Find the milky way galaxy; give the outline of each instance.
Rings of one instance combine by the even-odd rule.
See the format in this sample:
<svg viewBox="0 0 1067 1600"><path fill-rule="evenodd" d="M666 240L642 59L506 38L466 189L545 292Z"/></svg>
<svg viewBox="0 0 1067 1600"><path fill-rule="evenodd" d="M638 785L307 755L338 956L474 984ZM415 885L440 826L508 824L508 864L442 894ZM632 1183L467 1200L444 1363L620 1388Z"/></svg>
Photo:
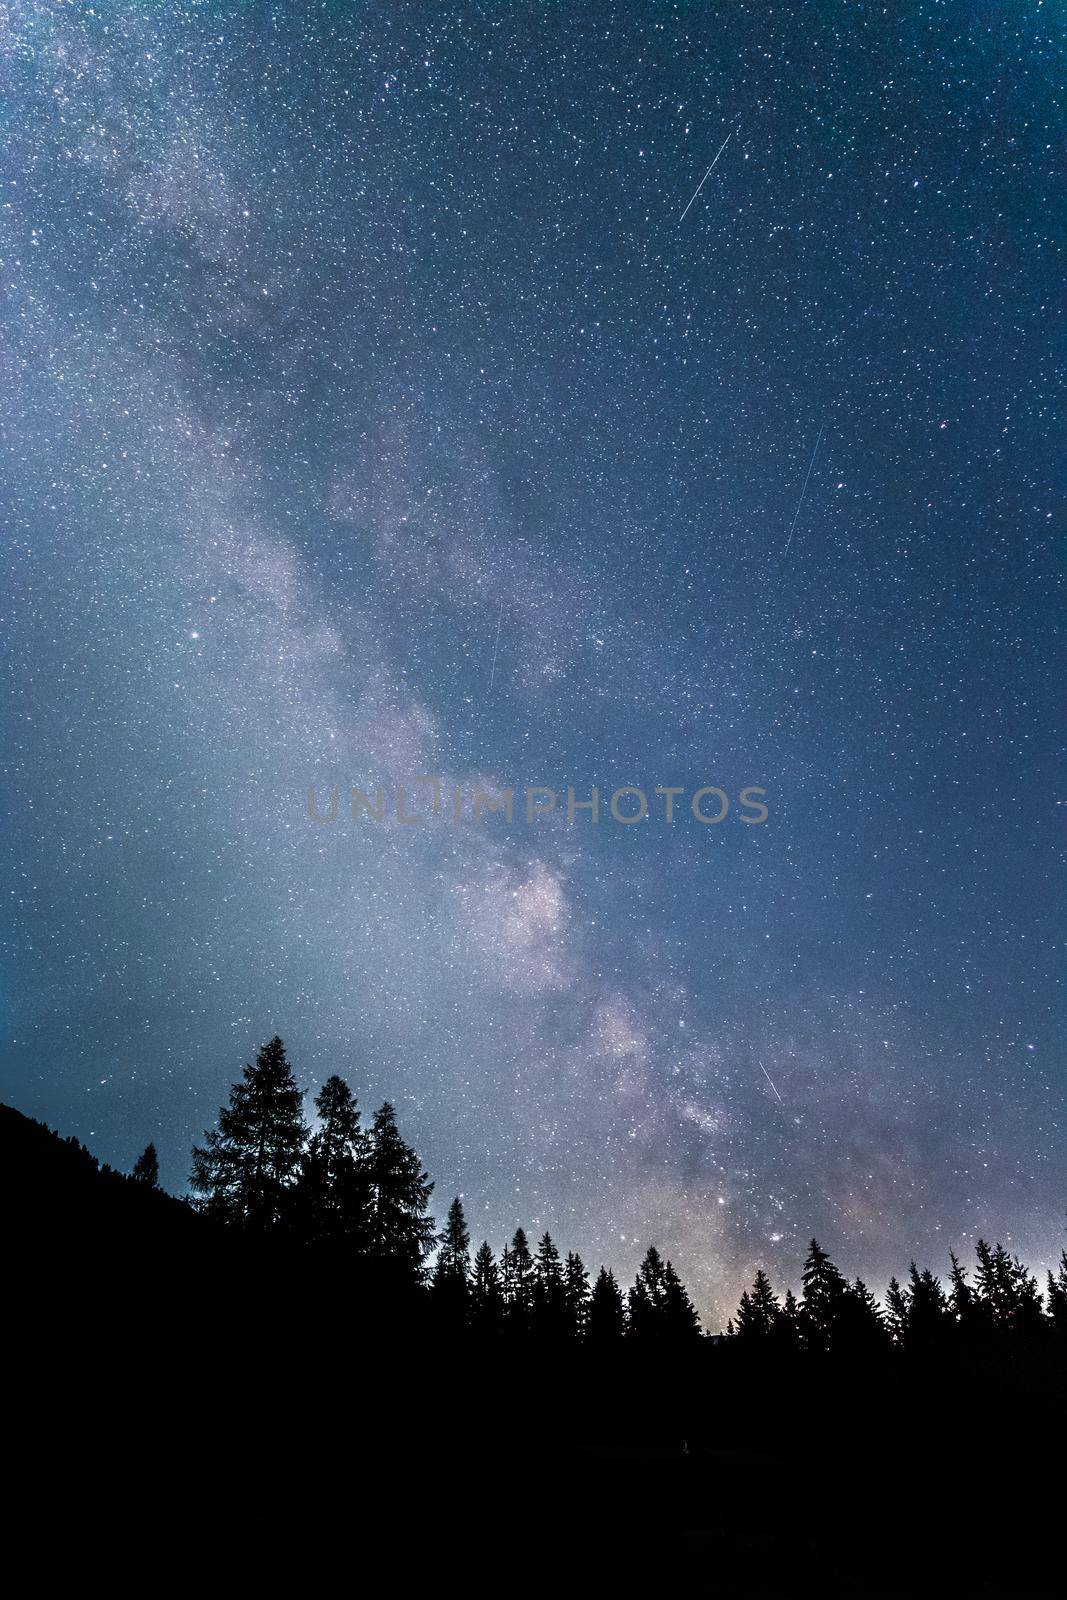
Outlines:
<svg viewBox="0 0 1067 1600"><path fill-rule="evenodd" d="M168 1188L184 1190L191 1148L260 1042L280 1032L304 1087L341 1070L367 1110L389 1097L436 1182L436 1214L462 1193L473 1237L499 1245L520 1224L629 1277L648 1242L672 1256L713 1328L759 1264L789 1284L811 1235L877 1289L913 1255L936 1270L993 1234L1039 1269L1059 1254L1065 1202L1064 1068L1055 1002L1055 533L1063 496L1055 430L1055 103L1064 35L1042 5L582 4L9 0L0 13L7 96L0 126L5 700L1 1095L125 1169L152 1138ZM688 797L706 785L732 797L722 824L696 820ZM620 787L648 795L648 817L621 823L607 809ZM508 788L516 811L470 818L470 796ZM748 785L766 790L767 820L747 826L734 799ZM390 796L382 821L348 810L352 787ZM557 806L526 821L527 786L553 789ZM391 796L401 784L424 822L398 822ZM656 787L683 790L669 824Z"/></svg>

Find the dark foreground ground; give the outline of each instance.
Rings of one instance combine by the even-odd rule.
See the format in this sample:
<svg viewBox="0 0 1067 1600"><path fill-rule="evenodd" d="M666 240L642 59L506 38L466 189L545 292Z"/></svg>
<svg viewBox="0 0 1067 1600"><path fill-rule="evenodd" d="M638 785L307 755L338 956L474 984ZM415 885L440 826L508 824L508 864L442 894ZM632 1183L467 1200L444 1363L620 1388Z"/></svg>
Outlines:
<svg viewBox="0 0 1067 1600"><path fill-rule="evenodd" d="M949 1359L892 1357L848 1366L806 1358L774 1364L704 1340L689 1349L486 1347L445 1339L415 1301L384 1312L375 1285L338 1284L276 1252L258 1259L205 1232L168 1196L143 1195L132 1219L124 1179L106 1193L85 1172L56 1177L51 1146L9 1121L1 1125L7 1325L13 1348L5 1367L5 1458L14 1484L6 1499L8 1563L28 1553L33 1581L151 1587L386 1591L458 1581L464 1589L576 1588L657 1594L684 1584L704 1594L1049 1594L1062 1591L1065 1386L1061 1357L1050 1347L1007 1359L987 1350Z"/></svg>

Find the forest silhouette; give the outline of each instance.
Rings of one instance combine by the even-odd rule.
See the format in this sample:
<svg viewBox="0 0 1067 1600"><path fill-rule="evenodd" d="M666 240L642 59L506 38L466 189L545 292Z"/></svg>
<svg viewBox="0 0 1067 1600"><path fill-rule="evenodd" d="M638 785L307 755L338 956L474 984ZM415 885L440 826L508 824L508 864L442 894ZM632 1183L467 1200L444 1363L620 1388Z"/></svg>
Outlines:
<svg viewBox="0 0 1067 1600"><path fill-rule="evenodd" d="M156 1374L167 1371L167 1404L223 1390L214 1407L237 1408L246 1434L275 1455L283 1438L314 1473L326 1470L322 1441L357 1430L362 1507L385 1527L404 1520L404 1476L427 1462L490 1512L520 1502L556 1517L559 1548L642 1524L682 1562L713 1558L716 1572L758 1591L753 1559L821 1561L821 1592L900 1592L888 1568L882 1591L875 1557L904 1543L931 1570L954 1547L957 1575L971 1593L1012 1565L1005 1538L959 1544L957 1530L982 1519L1033 1518L1061 1492L1064 1377L1067 1366L1067 1250L1043 1285L1005 1246L977 1240L973 1272L952 1255L946 1281L913 1263L890 1283L882 1304L812 1239L795 1295L758 1270L724 1333L705 1332L677 1267L650 1244L630 1285L520 1228L497 1255L486 1240L473 1247L460 1197L452 1199L440 1228L430 1215L433 1185L387 1102L365 1124L352 1088L336 1074L317 1091L311 1123L281 1038L260 1049L193 1153L188 1197L165 1194L151 1143L127 1177L9 1107L0 1108L0 1164L8 1219L8 1275L40 1351L62 1341L64 1370L111 1374L113 1401L149 1352ZM307 1407L277 1388L281 1369L311 1373ZM185 1424L174 1413L168 1438L180 1458Z"/></svg>

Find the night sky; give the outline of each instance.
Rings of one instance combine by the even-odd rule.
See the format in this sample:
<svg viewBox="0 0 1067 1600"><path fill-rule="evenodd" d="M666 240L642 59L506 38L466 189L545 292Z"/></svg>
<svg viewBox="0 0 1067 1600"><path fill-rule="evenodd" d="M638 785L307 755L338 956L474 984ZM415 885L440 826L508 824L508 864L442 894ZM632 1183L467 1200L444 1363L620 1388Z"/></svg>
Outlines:
<svg viewBox="0 0 1067 1600"><path fill-rule="evenodd" d="M0 22L6 76L0 218L4 724L0 1016L3 1098L124 1168L154 1139L168 1188L184 1190L190 1150L258 1045L277 1030L307 1088L341 1070L368 1111L388 1097L436 1181L435 1213L461 1192L473 1236L500 1245L519 1223L629 1277L648 1242L671 1255L713 1328L760 1264L784 1287L813 1235L877 1291L914 1256L938 1270L985 1232L1040 1269L1059 1254L1067 1197L1061 1012L1057 1005L1056 584L1063 483L1057 441L1057 86L1064 78L1062 17L1034 0L907 4L109 3L10 1ZM398 824L391 791L408 783L408 810L430 810L420 773L441 776L442 815ZM468 815L477 788L515 788L515 817ZM647 792L648 820L616 823L607 802L625 784ZM722 824L698 823L688 797L711 784L732 800ZM383 784L388 818L352 822L348 794ZM601 791L601 822L566 818L567 785ZM307 786L342 797L334 825L309 820ZM526 823L524 790L556 789L558 811ZM746 825L736 796L763 787L768 820ZM668 825L657 785L684 789Z"/></svg>

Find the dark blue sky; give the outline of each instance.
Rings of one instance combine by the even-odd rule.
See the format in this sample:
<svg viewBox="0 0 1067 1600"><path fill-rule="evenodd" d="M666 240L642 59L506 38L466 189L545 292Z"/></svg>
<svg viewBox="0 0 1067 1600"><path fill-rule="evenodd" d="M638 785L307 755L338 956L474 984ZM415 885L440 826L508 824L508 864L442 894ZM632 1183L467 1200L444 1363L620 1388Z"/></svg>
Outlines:
<svg viewBox="0 0 1067 1600"><path fill-rule="evenodd" d="M1062 31L1041 4L785 5L19 4L9 16L2 175L4 627L3 1096L125 1166L153 1138L169 1187L184 1185L190 1148L259 1042L278 1030L308 1087L341 1069L369 1107L388 1095L438 1183L438 1211L460 1190L476 1236L498 1243L520 1222L627 1273L651 1240L673 1256L714 1326L759 1263L788 1281L811 1233L877 1288L914 1253L938 1269L982 1231L1002 1237L1037 1268L1059 1254L1065 1195L1063 1016L1057 1007L1055 538L1063 531L1057 401ZM767 789L768 822L701 827L680 802L676 824L549 820L312 825L304 792L399 783L429 771L470 797L479 785L611 791L620 785Z"/></svg>

